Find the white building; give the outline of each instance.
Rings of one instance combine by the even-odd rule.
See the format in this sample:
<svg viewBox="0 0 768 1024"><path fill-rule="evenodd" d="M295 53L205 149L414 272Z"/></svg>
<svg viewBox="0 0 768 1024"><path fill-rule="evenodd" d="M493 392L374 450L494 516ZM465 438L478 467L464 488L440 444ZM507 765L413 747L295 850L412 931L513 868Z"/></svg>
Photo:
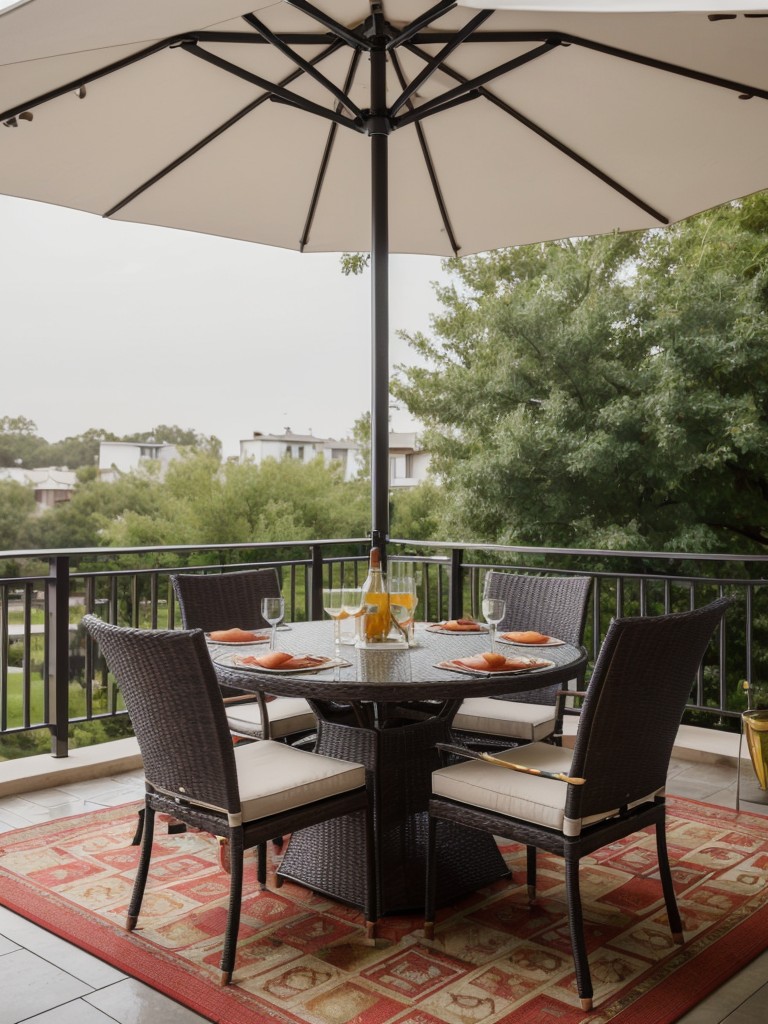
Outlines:
<svg viewBox="0 0 768 1024"><path fill-rule="evenodd" d="M163 476L169 463L179 457L178 447L164 442L123 442L101 441L99 447L99 457L98 466L100 478L110 483L121 475L143 469L159 468L159 475Z"/></svg>
<svg viewBox="0 0 768 1024"><path fill-rule="evenodd" d="M344 480L352 480L359 473L362 463L359 444L353 439L318 438L311 434L296 434L287 427L283 435L267 434L256 431L252 437L240 441L240 462L252 461L256 465L269 458L277 460L288 458L309 462L320 454L328 464L333 461L341 463L344 468ZM429 465L429 455L417 442L417 434L391 432L389 436L390 480L392 487L413 487L427 478Z"/></svg>
<svg viewBox="0 0 768 1024"><path fill-rule="evenodd" d="M1 467L0 472L0 480L11 480L33 488L38 511L42 511L56 505L70 500L76 484L76 474L74 470L70 470L65 467L49 467L30 469L19 467Z"/></svg>
<svg viewBox="0 0 768 1024"><path fill-rule="evenodd" d="M240 462L252 461L256 466L269 457L278 461L286 458L295 459L307 464L320 454L327 464L333 461L340 462L344 468L344 480L351 480L356 476L360 468L359 446L356 441L349 439L342 440L319 438L311 434L296 434L288 426L282 435L266 434L255 431L252 437L240 441Z"/></svg>
<svg viewBox="0 0 768 1024"><path fill-rule="evenodd" d="M413 487L427 479L430 462L430 455L418 442L418 435L414 432L389 432L390 488Z"/></svg>

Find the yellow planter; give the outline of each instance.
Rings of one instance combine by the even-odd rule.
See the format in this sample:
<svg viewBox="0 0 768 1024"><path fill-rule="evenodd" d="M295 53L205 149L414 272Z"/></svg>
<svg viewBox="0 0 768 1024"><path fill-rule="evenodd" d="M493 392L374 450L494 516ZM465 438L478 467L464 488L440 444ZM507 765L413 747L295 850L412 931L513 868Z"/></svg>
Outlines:
<svg viewBox="0 0 768 1024"><path fill-rule="evenodd" d="M743 726L752 763L761 789L766 790L768 786L768 710L762 710L743 711L742 716Z"/></svg>

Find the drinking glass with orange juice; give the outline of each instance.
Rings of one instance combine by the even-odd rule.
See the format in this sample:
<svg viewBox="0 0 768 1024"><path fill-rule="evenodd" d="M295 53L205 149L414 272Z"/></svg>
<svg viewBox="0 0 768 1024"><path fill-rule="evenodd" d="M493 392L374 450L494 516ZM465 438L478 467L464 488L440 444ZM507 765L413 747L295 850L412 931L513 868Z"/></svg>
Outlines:
<svg viewBox="0 0 768 1024"><path fill-rule="evenodd" d="M418 597L415 579L411 576L398 576L390 578L390 607L392 615L400 627L406 631L409 644L413 644L414 637L415 610L418 603Z"/></svg>

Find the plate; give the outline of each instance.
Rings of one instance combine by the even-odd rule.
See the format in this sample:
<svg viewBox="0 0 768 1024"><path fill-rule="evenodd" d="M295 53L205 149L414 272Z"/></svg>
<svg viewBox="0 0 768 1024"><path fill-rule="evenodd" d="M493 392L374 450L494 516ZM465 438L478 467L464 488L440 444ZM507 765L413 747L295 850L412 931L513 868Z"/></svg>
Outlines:
<svg viewBox="0 0 768 1024"><path fill-rule="evenodd" d="M555 663L546 659L532 658L528 666L519 668L509 668L502 671L496 671L477 669L467 666L458 665L451 661L444 661L437 663L435 667L451 671L484 677L501 676L524 672L534 671L545 668L553 667Z"/></svg>
<svg viewBox="0 0 768 1024"><path fill-rule="evenodd" d="M488 631L488 627L482 624L478 623L475 628L470 628L458 630L456 629L445 629L441 623L430 623L425 626L427 631L448 635L457 636L467 635L486 634Z"/></svg>
<svg viewBox="0 0 768 1024"><path fill-rule="evenodd" d="M258 634L258 639L243 641L232 641L212 640L209 633L205 633L205 640L209 643L224 647L234 647L251 646L270 642L270 635Z"/></svg>
<svg viewBox="0 0 768 1024"><path fill-rule="evenodd" d="M282 676L303 673L320 672L335 666L344 667L349 667L351 663L340 658L328 657L313 665L300 668L269 668L259 665L242 663L242 656L232 653L212 659L214 663L229 668L235 668L241 671L249 671L266 675L273 674Z"/></svg>
<svg viewBox="0 0 768 1024"><path fill-rule="evenodd" d="M565 645L565 641L550 636L547 641L536 643L528 643L510 640L504 638L503 634L497 634L496 641L500 643L526 648L533 647L548 647Z"/></svg>

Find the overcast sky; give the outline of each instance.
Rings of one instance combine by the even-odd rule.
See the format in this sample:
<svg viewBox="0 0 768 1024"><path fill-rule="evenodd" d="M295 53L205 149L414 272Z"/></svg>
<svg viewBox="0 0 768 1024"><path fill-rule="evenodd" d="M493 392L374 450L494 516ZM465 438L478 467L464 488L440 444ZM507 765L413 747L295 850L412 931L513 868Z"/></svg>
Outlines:
<svg viewBox="0 0 768 1024"><path fill-rule="evenodd" d="M27 416L51 442L97 427L123 434L172 423L221 438L225 455L236 454L239 439L261 432L310 431L323 438L348 436L356 419L370 408L370 272L354 279L341 274L339 254L306 254L163 228L104 221L93 215L0 196L0 334L3 356L0 378L0 416ZM390 262L391 363L410 362L414 357L394 332L428 330L430 316L439 310L430 282L445 278L436 257L396 256ZM405 411L392 411L391 427L406 430L416 426ZM0 11L12 2L0 0Z"/></svg>
<svg viewBox="0 0 768 1024"><path fill-rule="evenodd" d="M0 196L0 330L4 354L0 386L0 415L25 416L33 420L49 442L98 426L119 434L148 429L160 423L176 424L220 437L226 455L237 453L237 442L256 431L281 432L286 427L320 436L347 437L356 418L370 408L370 273L354 279L341 274L339 254L303 254L242 242L159 228L104 221L96 216ZM439 310L431 282L444 277L437 257L392 256L390 330L429 330L429 317ZM408 346L392 337L392 364L412 360ZM411 429L413 424L406 412L393 412L393 429Z"/></svg>

